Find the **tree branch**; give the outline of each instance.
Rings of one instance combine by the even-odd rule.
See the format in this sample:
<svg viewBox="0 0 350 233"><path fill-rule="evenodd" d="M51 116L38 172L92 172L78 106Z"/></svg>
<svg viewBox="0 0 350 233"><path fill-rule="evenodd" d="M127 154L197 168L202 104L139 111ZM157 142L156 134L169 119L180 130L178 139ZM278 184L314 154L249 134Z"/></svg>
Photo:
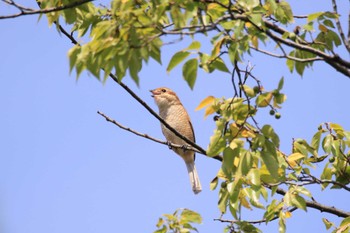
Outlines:
<svg viewBox="0 0 350 233"><path fill-rule="evenodd" d="M161 140L148 135L148 134L141 133L135 130L130 128L123 125L99 111L96 112L107 120L106 121L110 122L122 129L130 132L136 135L150 140L161 144L166 145L170 147L177 148L184 148L184 145L174 144L170 142L164 141ZM187 147L184 149L189 150L202 154L202 152L201 152L195 148L191 147Z"/></svg>
<svg viewBox="0 0 350 233"><path fill-rule="evenodd" d="M324 212L328 213L341 217L345 218L350 216L350 212L344 211L334 207L324 205L314 201L305 200L306 204L306 206L311 208L319 210L320 212ZM280 188L277 188L276 193L277 193L284 196L286 193L286 191ZM266 184L264 186L270 189L271 189L271 186Z"/></svg>
<svg viewBox="0 0 350 233"><path fill-rule="evenodd" d="M194 148L198 150L198 152L204 155L207 155L205 150L204 149L181 134L173 128L165 121L150 107L137 95L126 85L120 81L118 79L114 74L110 73L109 76L126 91L150 113L156 118L166 127L177 136ZM76 45L80 45L75 39L75 38L68 33L64 28L59 25L59 28L62 33L69 39L70 39L72 43ZM219 161L223 160L222 156L218 155L211 157Z"/></svg>
<svg viewBox="0 0 350 233"><path fill-rule="evenodd" d="M348 41L345 37L345 35L340 22L338 17L336 17L335 20L337 28L337 29L344 44L349 53L350 53L350 41ZM337 14L338 14L337 5L336 0L332 0L332 4L334 12ZM350 14L349 12L349 16L350 18ZM349 37L348 39L350 39ZM350 25L349 26L350 28Z"/></svg>
<svg viewBox="0 0 350 233"><path fill-rule="evenodd" d="M49 8L36 10L37 9L28 8L20 5L11 0L1 0L4 2L9 5L11 5L18 9L20 12L16 14L1 16L0 15L0 19L5 19L14 18L26 15L42 14L59 11L68 9L73 8L79 6L88 2L92 2L94 0L79 0L66 5L57 7L53 7Z"/></svg>
<svg viewBox="0 0 350 233"><path fill-rule="evenodd" d="M303 59L295 57L294 57L287 55L283 55L277 54L264 50L257 48L253 47L255 46L250 46L250 48L256 51L264 54L270 56L278 58L284 58L299 62L309 62L320 61L324 61L324 59L319 57Z"/></svg>
<svg viewBox="0 0 350 233"><path fill-rule="evenodd" d="M265 223L273 221L280 218L278 216L277 217L276 215L275 217L268 221L265 219L257 220L243 221L246 222L252 224L258 224ZM218 221L226 223L234 223L232 224L240 222L243 222L239 220L233 220L218 218L212 220L217 221ZM292 212L293 212L299 208L294 207L287 211Z"/></svg>

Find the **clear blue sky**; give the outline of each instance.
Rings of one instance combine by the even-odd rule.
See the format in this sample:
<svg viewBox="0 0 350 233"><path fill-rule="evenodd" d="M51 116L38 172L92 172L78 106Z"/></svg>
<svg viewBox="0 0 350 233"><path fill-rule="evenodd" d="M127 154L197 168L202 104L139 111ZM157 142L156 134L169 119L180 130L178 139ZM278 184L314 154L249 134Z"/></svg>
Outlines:
<svg viewBox="0 0 350 233"><path fill-rule="evenodd" d="M204 190L197 196L192 194L184 162L165 146L135 136L108 123L95 112L99 110L125 125L163 140L159 123L111 79L104 85L87 73L83 73L78 81L69 72L67 52L72 45L65 37L58 34L55 28L49 28L45 18L39 21L37 16L27 16L19 19L0 20L0 49L1 53L0 72L1 83L0 88L0 232L9 233L78 233L153 232L159 216L164 213L171 213L178 208L186 207L201 213L205 222L198 226L199 232L221 232L225 225L212 220L220 215L217 205L217 191L209 191L209 184L221 165L212 159L197 154L196 164ZM284 93L289 97L281 110L282 118L278 121L266 114L259 117L260 124L272 124L282 141L281 150L290 153L292 138L303 137L309 141L321 122L337 122L350 131L349 111L349 94L350 80L326 65L317 62L311 70L306 71L303 78L289 72L282 61L255 54L249 60L256 66L255 73L267 88L276 86L281 76L285 77ZM215 125L211 118L204 120L203 111L193 111L207 95L231 97L233 92L228 75L219 72L210 74L200 72L195 88L192 92L181 77L181 69L177 68L169 74L164 71L172 54L188 44L166 47L162 54L163 66L151 62L143 67L141 74L141 85L138 89L128 76L125 81L143 100L156 109L148 90L161 86L167 86L176 91L192 118L198 144L206 148ZM320 217L330 217L313 209L308 212L296 211L287 222L287 232L326 232ZM316 187L314 191L315 199L324 204L339 206L349 211L348 193L342 194L334 190L324 194ZM303 4L298 1L291 1L297 15L331 9L330 1L309 0ZM350 4L339 0L339 9L346 15ZM262 217L255 212L244 212L246 218L254 220ZM260 226L268 232L278 232L276 223L266 226ZM9 9L0 5L0 14L10 13ZM349 56L342 50L343 56ZM329 219L338 222L337 218Z"/></svg>

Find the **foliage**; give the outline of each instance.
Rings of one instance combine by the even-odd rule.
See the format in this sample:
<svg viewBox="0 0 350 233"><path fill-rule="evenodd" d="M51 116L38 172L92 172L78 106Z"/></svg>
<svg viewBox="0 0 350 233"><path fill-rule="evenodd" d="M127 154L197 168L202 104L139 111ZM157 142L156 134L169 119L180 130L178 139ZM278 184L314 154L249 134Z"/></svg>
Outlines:
<svg viewBox="0 0 350 233"><path fill-rule="evenodd" d="M47 14L50 24L59 20L61 16L66 23L73 25L72 32L77 32L79 38L89 33L90 40L86 43L74 46L69 52L71 70L75 67L78 77L85 68L96 77L101 79L101 67L105 72L103 77L104 81L112 71L121 80L128 72L137 85L139 81L138 73L151 58L161 64L161 51L163 44L174 43L186 36L194 38L194 34L203 34L208 36L212 45L212 52L208 54L200 50L201 42L193 41L189 47L174 54L167 68L168 72L183 61L183 76L190 87L194 87L198 68L208 72L218 71L229 72L228 65L242 60L254 50L273 56L287 59L286 63L290 70L302 75L305 69L312 66L315 61L324 61L338 71L350 77L349 62L342 58L336 53L335 48L342 45L348 46L334 30L338 20L338 15L329 11L313 13L303 18L297 25L294 31L288 31L289 26L295 23L292 9L288 3L284 1L266 0L262 2L257 0L217 1L197 1L193 0L169 1L153 0L149 1L139 0L131 1L113 0L110 8L104 7L96 7L92 2L72 9ZM70 1L51 1L40 1L43 7L48 7L67 3ZM281 50L281 54L276 54L265 50L271 48L265 44L272 41ZM171 36L178 39L165 41L167 36Z"/></svg>
<svg viewBox="0 0 350 233"><path fill-rule="evenodd" d="M241 232L260 232L253 224L279 219L279 232L286 232L286 219L291 217L294 210L299 209L306 211L314 204L319 205L313 199L312 194L306 186L312 184L320 184L323 190L328 188L350 190L347 186L350 182L350 132L343 129L340 125L333 123L320 124L310 143L303 139L294 139L292 150L288 153L283 152L279 149L280 139L270 124L259 127L255 119L259 109L264 108L271 108L274 114L286 98L281 92L283 85L283 77L275 90L265 91L259 86L252 88L248 86L240 79L240 85L239 90L234 97L229 99L208 97L199 105L197 109L206 108L205 115L216 114L216 127L207 150L208 156L213 156L219 153L223 153L223 162L220 170L211 183L211 189L217 189L220 178L222 180L219 190L219 200L218 207L222 214L229 212L234 219L235 229ZM249 221L240 219L242 208L252 210L261 208L264 212L261 221ZM337 232L347 232L349 225L342 223L339 227ZM315 167L323 168L323 172L317 177ZM327 229L335 225L324 219ZM246 71L242 71L247 75L250 75Z"/></svg>
<svg viewBox="0 0 350 233"><path fill-rule="evenodd" d="M310 142L304 139L294 139L291 151L285 153L279 149L280 138L271 125L259 126L255 116L265 108L278 120L281 116L279 110L287 97L282 92L284 81L282 77L274 90L265 90L258 79L253 76L250 69L242 70L237 65L255 51L272 57L283 58L290 71L303 75L305 69L313 66L314 62L320 61L326 63L345 76L350 77L350 62L337 53L337 47L350 51L349 41L345 38L333 0L333 11L315 12L305 16L295 16L292 8L287 1L266 0L262 1L254 0L181 0L177 1L145 0L112 0L110 7L97 6L90 2L76 7L52 12L46 14L50 25L55 24L59 30L62 21L70 25L72 34L76 33L79 40L85 41L72 47L69 52L70 70L75 69L78 77L85 69L100 80L106 80L110 73L115 74L119 82L128 74L139 85L139 73L145 63L152 59L162 65L161 54L164 45L175 43L186 37L193 39L188 46L173 55L166 69L169 72L182 63L183 78L192 90L197 80L198 68L210 73L216 70L231 75L235 93L232 98L217 98L210 96L204 99L197 109L205 109L205 116L215 114L216 127L206 152L207 156L223 155L222 165L210 186L212 190L218 189L218 208L221 214L229 214L233 220L217 219L223 222L229 222L229 231L234 232L260 232L256 224L278 220L280 232L286 232L286 220L291 217L293 211L313 208L344 218L338 227L324 217L323 221L327 230L331 229L335 232L350 232L350 214L337 208L325 206L315 201L306 185L320 185L324 191L331 189L340 189L350 192L350 132L345 130L338 123L321 123ZM171 214L166 214L158 220L156 232L186 232L197 231L191 223L201 223L200 215L188 209L183 209ZM260 209L263 213L261 220L253 221L241 218L242 209ZM68 0L38 0L42 9L63 6L72 2ZM205 53L201 48L204 43L213 45L210 53ZM196 41L195 34L205 35L207 40ZM323 167L319 175L315 174L315 167Z"/></svg>
<svg viewBox="0 0 350 233"><path fill-rule="evenodd" d="M176 233L187 233L195 231L198 232L196 228L191 225L191 223L195 223L199 224L202 223L202 219L200 215L192 210L186 209L179 210L181 209L177 210L172 214L163 214L163 217L159 219L157 224L156 225L158 229L154 232L157 233L165 233L169 232Z"/></svg>

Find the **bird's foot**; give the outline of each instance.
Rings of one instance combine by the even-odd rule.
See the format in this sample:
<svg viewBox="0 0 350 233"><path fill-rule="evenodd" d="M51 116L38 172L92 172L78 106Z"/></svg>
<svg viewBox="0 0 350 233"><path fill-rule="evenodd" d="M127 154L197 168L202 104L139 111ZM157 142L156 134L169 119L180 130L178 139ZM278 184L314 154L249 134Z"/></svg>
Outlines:
<svg viewBox="0 0 350 233"><path fill-rule="evenodd" d="M171 149L172 149L172 146L170 141L167 141L168 148Z"/></svg>
<svg viewBox="0 0 350 233"><path fill-rule="evenodd" d="M182 149L184 153L185 152L188 150L188 146L186 145L182 145Z"/></svg>

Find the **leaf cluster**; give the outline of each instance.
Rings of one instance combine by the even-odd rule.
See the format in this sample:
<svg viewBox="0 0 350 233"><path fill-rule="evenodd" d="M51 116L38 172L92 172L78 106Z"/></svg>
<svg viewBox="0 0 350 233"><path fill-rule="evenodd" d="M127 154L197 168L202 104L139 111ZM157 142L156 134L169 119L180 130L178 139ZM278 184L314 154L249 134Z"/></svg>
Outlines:
<svg viewBox="0 0 350 233"><path fill-rule="evenodd" d="M187 209L178 209L172 214L163 214L163 217L159 218L157 225L156 223L157 230L153 232L156 233L189 233L194 231L198 232L196 228L192 226L193 223L200 224L202 223L202 219L200 215L197 213L191 210Z"/></svg>

